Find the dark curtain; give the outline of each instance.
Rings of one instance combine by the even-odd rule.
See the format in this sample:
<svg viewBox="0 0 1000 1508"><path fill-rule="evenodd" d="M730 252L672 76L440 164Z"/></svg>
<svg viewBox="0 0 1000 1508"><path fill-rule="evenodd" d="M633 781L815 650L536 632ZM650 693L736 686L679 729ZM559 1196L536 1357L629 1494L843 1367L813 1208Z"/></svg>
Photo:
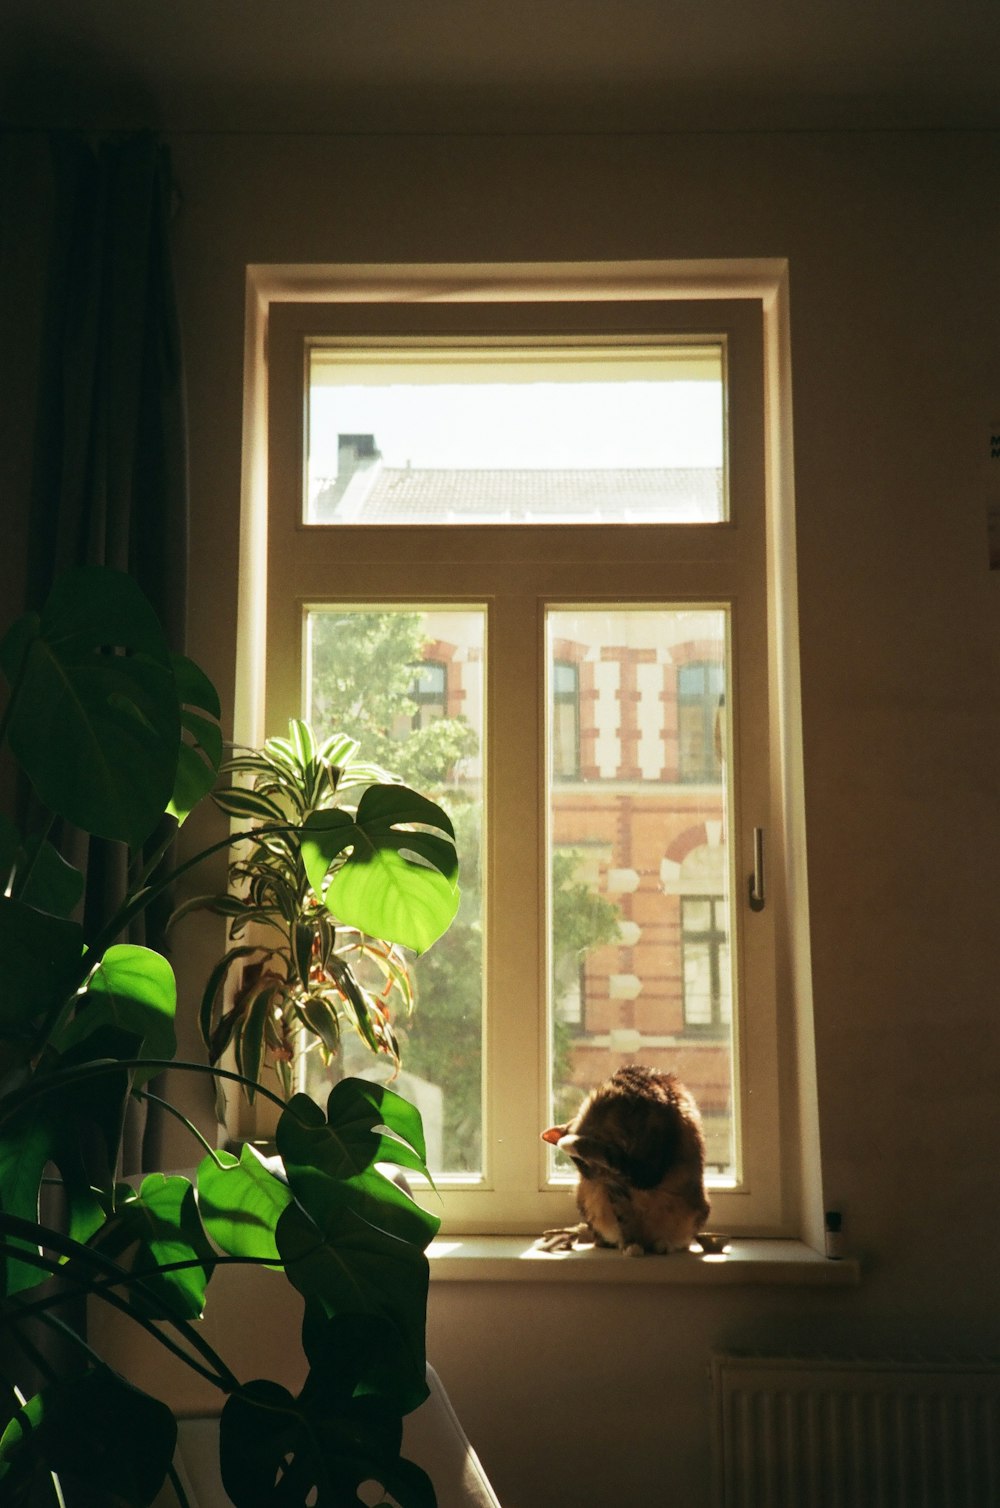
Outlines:
<svg viewBox="0 0 1000 1508"><path fill-rule="evenodd" d="M186 425L179 327L168 240L174 195L168 150L148 133L96 143L79 136L59 135L50 140L46 282L42 315L28 545L28 603L42 602L56 573L75 564L104 564L130 572L151 600L174 650L184 651L188 536ZM86 874L85 933L92 934L125 895L127 855L121 845L66 834L63 847ZM135 1171L157 1159L158 1118L132 1114L125 1132L124 1171ZM169 899L129 939L165 950L163 932Z"/></svg>
<svg viewBox="0 0 1000 1508"><path fill-rule="evenodd" d="M0 134L0 588L6 624L27 606L40 606L56 574L75 563L108 564L131 572L156 608L173 649L184 650L188 537L185 414L179 330L169 251L173 193L168 151L148 133L98 141L77 135ZM121 847L67 832L50 834L86 876L85 929L91 934L124 895L127 857ZM50 1365L66 1369L77 1361L76 1349L50 1331L0 1326L0 1378L9 1370L31 1391L43 1384ZM123 1172L158 1165L159 1124L136 1105L126 1128ZM144 933L130 936L165 951L162 913L146 915ZM3 804L28 804L31 794L14 788L8 761L0 772ZM58 1314L81 1334L86 1330L85 1306L69 1298ZM85 1489L72 1499L72 1508L90 1508Z"/></svg>

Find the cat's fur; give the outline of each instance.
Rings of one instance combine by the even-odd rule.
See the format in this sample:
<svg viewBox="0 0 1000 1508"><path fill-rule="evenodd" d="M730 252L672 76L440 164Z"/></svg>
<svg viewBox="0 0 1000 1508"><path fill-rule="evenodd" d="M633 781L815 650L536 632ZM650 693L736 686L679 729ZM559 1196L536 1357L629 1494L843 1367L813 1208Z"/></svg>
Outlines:
<svg viewBox="0 0 1000 1508"><path fill-rule="evenodd" d="M710 1211L704 1188L704 1140L697 1105L686 1087L673 1075L630 1064L588 1094L576 1116L565 1125L549 1127L541 1136L571 1157L579 1173L577 1204L584 1228L564 1233L586 1236L588 1230L599 1244L618 1247L628 1255L686 1250L704 1226ZM557 1244L547 1240L549 1250Z"/></svg>

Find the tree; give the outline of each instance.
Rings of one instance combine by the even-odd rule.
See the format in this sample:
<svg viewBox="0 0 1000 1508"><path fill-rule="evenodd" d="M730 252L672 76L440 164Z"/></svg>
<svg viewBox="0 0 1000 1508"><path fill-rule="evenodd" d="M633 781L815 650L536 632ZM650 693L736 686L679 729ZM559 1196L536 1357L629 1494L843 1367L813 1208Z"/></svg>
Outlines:
<svg viewBox="0 0 1000 1508"><path fill-rule="evenodd" d="M455 825L462 895L459 913L446 935L414 964L416 1010L408 1022L396 1022L404 1068L444 1089L443 1171L476 1171L481 1165L481 1104L483 961L481 846L482 811L478 793L461 779L461 762L479 752L476 731L462 718L439 717L421 724L414 692L415 673L429 645L419 610L334 610L314 615L312 650L312 719L318 737L344 731L360 741L359 756L387 768L440 803ZM619 909L576 876L581 857L577 851L563 850L553 853L551 998L558 1002L589 951L616 940ZM557 1016L554 1025L554 1080L563 1098L572 1093L572 1029Z"/></svg>

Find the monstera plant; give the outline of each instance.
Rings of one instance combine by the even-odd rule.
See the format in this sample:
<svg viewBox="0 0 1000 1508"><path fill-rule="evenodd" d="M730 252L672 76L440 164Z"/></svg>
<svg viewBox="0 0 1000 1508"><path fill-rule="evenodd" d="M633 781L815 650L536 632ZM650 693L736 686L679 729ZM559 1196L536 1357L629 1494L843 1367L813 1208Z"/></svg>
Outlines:
<svg viewBox="0 0 1000 1508"><path fill-rule="evenodd" d="M413 1009L407 954L422 954L451 924L459 904L453 824L442 808L380 769L357 760L358 741L341 733L319 743L308 724L294 719L287 737L271 737L260 750L242 751L223 765L224 774L243 780L214 790L213 800L228 816L258 824L235 842L226 893L193 897L177 909L172 924L193 911L207 910L228 920L230 944L209 976L201 1004L201 1030L213 1064L231 1047L251 1098L264 1061L270 1060L286 1098L292 1093L292 1065L310 1048L329 1062L338 1052L345 1021L373 1051L400 1063L393 1015ZM225 987L229 979L238 980L227 999Z"/></svg>
<svg viewBox="0 0 1000 1508"><path fill-rule="evenodd" d="M425 1249L438 1224L382 1171L386 1164L426 1173L418 1112L387 1088L345 1078L322 1107L299 1094L286 1101L257 1085L279 1108L275 1158L215 1150L150 1081L164 1071L225 1077L253 1089L244 1074L175 1058L173 972L160 952L120 940L130 924L196 857L166 875L164 859L172 833L215 782L222 752L215 690L192 662L171 654L149 604L128 576L93 567L62 577L42 610L19 619L0 641L0 667L10 689L0 720L2 751L30 785L21 820L0 819L0 1363L0 1502L148 1505L169 1477L181 1508L187 1501L173 1462L177 1424L165 1402L102 1358L97 1311L112 1308L219 1389L221 1476L236 1508L355 1505L359 1483L373 1481L404 1508L434 1505L433 1489L424 1474L400 1455L402 1417L425 1397L424 1329L428 1273ZM303 1297L303 1385L297 1395L270 1379L238 1377L198 1328L209 1282L220 1265L262 1264ZM120 1173L123 1122L130 1100L154 1099L185 1122L201 1159L193 1179L158 1170L127 1182ZM85 883L51 841L56 825L125 844L131 860L129 889L117 911L86 936L76 917ZM319 895L326 889L319 866L360 850L369 825L360 807L315 822L308 858ZM398 831L391 843L454 884L454 858Z"/></svg>

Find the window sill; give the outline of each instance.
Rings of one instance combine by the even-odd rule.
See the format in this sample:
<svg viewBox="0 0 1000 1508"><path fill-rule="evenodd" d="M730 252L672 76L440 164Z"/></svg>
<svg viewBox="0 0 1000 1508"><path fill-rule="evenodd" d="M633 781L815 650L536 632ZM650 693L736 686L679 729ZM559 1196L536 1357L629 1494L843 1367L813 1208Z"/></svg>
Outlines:
<svg viewBox="0 0 1000 1508"><path fill-rule="evenodd" d="M694 1252L630 1259L613 1250L592 1248L559 1253L542 1252L534 1244L534 1238L521 1236L460 1236L436 1238L428 1250L433 1282L599 1282L712 1286L747 1285L856 1286L860 1280L860 1264L857 1259L830 1260L802 1242L785 1239L734 1239L723 1253L706 1255Z"/></svg>

